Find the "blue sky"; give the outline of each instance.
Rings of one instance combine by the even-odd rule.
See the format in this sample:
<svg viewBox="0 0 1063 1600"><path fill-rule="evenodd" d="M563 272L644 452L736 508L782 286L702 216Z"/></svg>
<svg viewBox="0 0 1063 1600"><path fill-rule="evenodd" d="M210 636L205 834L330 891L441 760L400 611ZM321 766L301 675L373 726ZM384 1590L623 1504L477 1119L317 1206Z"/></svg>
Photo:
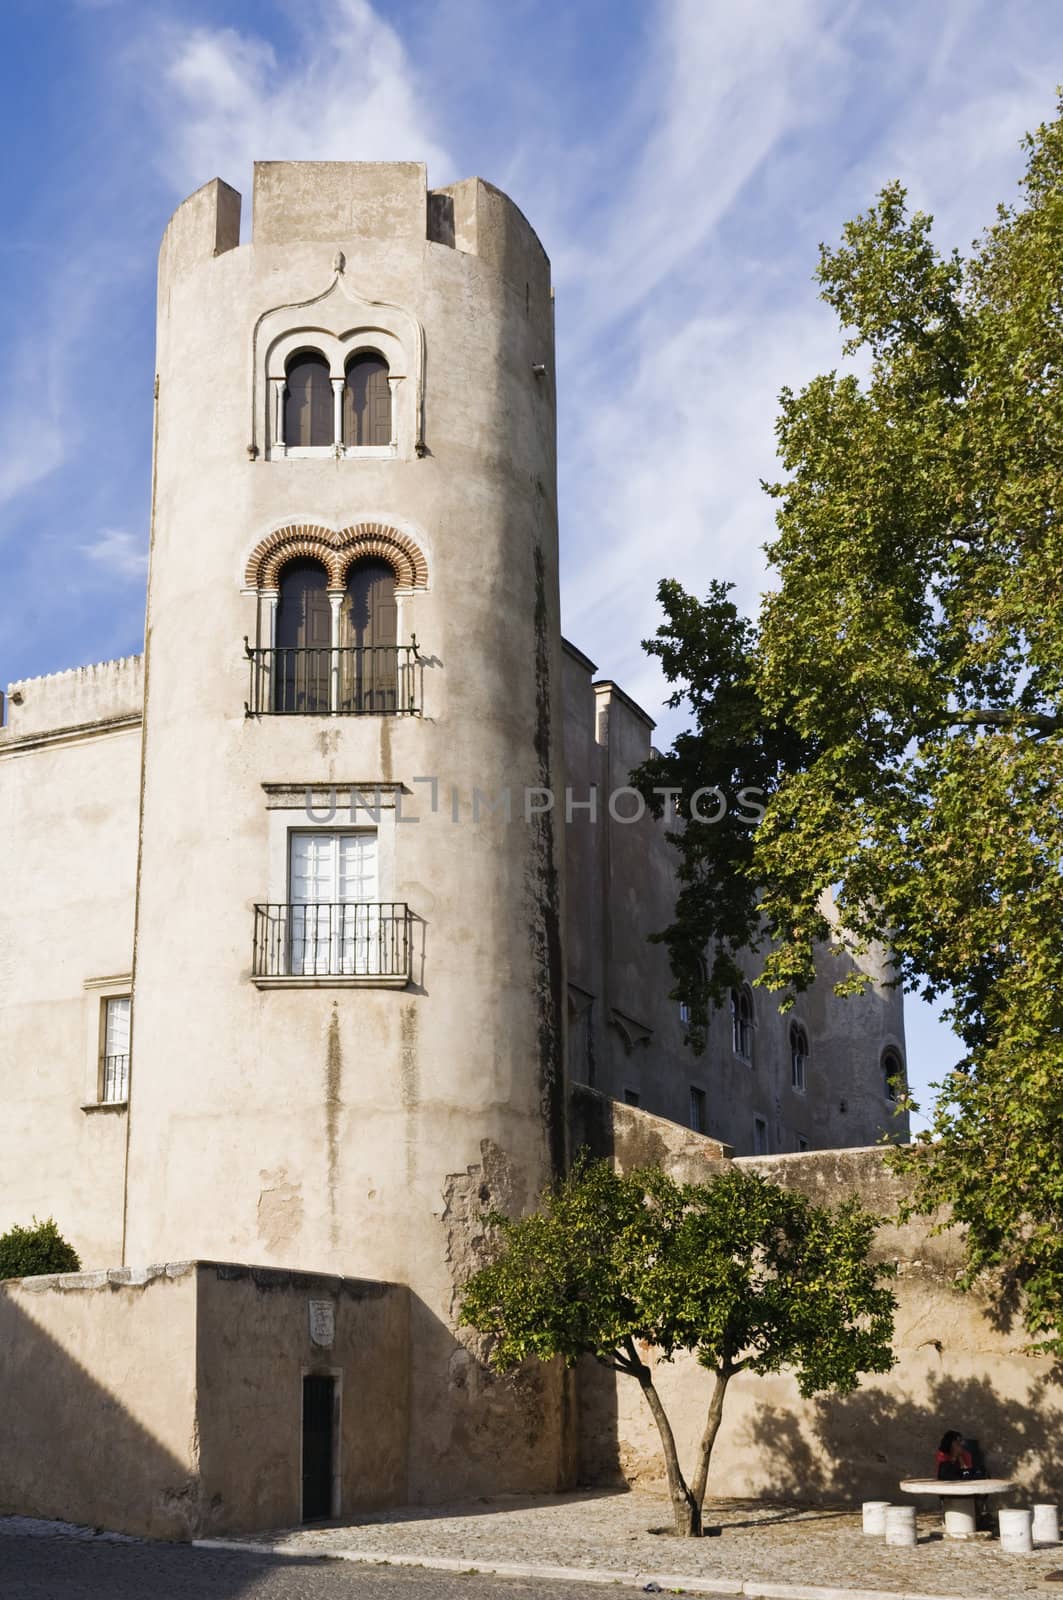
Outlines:
<svg viewBox="0 0 1063 1600"><path fill-rule="evenodd" d="M155 249L169 214L187 193L218 174L249 196L252 159L425 159L433 185L478 173L511 193L536 226L552 259L557 289L564 631L654 713L664 690L638 642L656 626L654 588L663 575L700 590L713 575L732 579L747 606L765 583L762 547L773 527L759 479L774 476L773 425L777 392L837 363L838 336L811 280L818 247L894 176L936 217L940 241L965 247L1015 187L1023 131L1052 115L1063 50L1063 10L1052 0L891 0L396 0L3 0L0 286L8 313L0 421L0 683L141 648L148 517ZM909 1005L909 1059L917 1089L951 1065L952 1041L923 1006Z"/></svg>

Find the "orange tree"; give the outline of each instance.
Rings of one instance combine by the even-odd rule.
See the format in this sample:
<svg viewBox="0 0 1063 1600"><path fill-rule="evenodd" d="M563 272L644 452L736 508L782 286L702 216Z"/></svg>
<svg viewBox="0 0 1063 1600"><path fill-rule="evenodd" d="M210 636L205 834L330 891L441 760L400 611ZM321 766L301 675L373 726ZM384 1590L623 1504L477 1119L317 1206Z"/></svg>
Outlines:
<svg viewBox="0 0 1063 1600"><path fill-rule="evenodd" d="M465 1286L460 1320L490 1337L490 1364L507 1371L528 1358L561 1359L570 1366L585 1355L638 1383L659 1432L677 1534L699 1536L709 1469L729 1383L739 1372L766 1373L792 1368L801 1394L856 1389L860 1373L889 1371L895 1300L886 1281L894 1269L872 1265L867 1257L877 1220L853 1200L830 1211L753 1173L731 1169L704 1185L679 1184L655 1168L619 1175L609 1163L584 1161L543 1197L539 1211L518 1219L491 1214L492 1258ZM712 1376L693 1475L684 1477L672 1428L643 1351L648 1344L665 1360L689 1351Z"/></svg>

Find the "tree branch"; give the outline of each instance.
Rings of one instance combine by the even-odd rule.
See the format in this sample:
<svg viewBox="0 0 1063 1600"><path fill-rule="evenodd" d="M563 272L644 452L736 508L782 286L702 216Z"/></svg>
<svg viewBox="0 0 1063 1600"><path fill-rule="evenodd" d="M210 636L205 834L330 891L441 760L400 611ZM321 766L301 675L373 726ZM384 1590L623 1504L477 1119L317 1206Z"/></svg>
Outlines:
<svg viewBox="0 0 1063 1600"><path fill-rule="evenodd" d="M1025 728L1045 733L1055 732L1063 729L1063 716L1056 714L1026 712L1010 708L975 708L970 710L949 712L938 726L989 726L1007 728Z"/></svg>

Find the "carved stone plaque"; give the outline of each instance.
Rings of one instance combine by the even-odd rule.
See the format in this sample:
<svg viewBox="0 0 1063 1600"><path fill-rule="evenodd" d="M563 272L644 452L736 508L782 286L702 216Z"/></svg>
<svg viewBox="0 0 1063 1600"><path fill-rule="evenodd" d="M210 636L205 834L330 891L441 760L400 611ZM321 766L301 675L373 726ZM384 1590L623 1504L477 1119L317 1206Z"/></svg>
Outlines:
<svg viewBox="0 0 1063 1600"><path fill-rule="evenodd" d="M335 1341L335 1309L333 1301L312 1299L308 1301L310 1339L314 1345L324 1348L331 1348Z"/></svg>

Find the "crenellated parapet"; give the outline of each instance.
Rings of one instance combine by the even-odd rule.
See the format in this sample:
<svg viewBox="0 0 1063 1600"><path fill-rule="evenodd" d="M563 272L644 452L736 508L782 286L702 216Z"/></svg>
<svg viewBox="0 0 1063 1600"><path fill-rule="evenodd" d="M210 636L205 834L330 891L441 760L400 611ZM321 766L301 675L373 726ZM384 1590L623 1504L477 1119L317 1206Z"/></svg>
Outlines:
<svg viewBox="0 0 1063 1600"><path fill-rule="evenodd" d="M142 716L144 691L143 656L139 654L118 659L82 666L34 678L23 679L9 685L6 692L6 723L0 730L0 744L14 745L23 740L64 732L134 722Z"/></svg>

